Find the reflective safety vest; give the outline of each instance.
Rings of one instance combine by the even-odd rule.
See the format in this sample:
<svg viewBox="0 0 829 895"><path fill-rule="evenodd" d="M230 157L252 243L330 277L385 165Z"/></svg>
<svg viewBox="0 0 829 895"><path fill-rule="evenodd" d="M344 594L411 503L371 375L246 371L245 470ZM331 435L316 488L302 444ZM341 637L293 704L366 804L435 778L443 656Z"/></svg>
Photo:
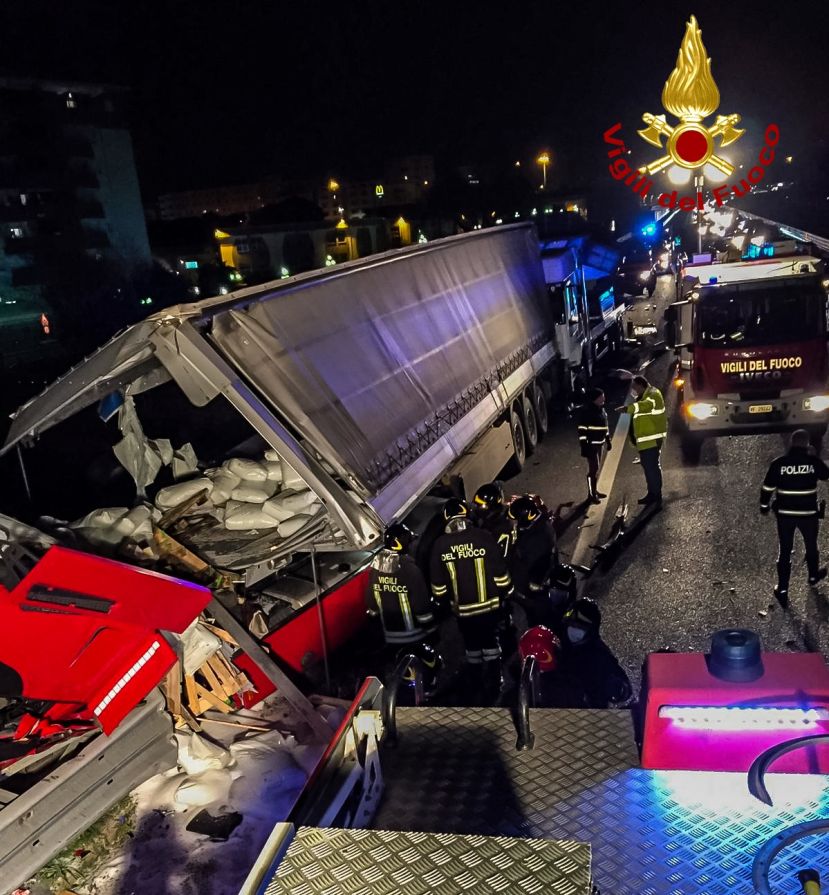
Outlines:
<svg viewBox="0 0 829 895"><path fill-rule="evenodd" d="M640 451L656 446L657 441L666 437L667 431L667 418L664 400L661 392L655 386L649 386L636 402L625 407L625 412L632 414L632 439L638 450Z"/></svg>
<svg viewBox="0 0 829 895"><path fill-rule="evenodd" d="M774 460L768 470L761 491L760 503L762 508L768 508L774 499L774 508L778 515L795 517L814 516L818 515L817 481L829 479L829 470L822 460L804 447L792 447L787 454Z"/></svg>

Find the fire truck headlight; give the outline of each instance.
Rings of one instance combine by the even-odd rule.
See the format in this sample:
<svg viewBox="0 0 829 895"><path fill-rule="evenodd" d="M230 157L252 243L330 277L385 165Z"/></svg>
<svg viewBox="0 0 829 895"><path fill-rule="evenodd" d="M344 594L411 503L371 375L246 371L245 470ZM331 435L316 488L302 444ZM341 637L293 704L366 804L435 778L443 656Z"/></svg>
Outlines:
<svg viewBox="0 0 829 895"><path fill-rule="evenodd" d="M829 395L816 395L804 400L803 404L804 410L810 410L814 412L823 412L829 409Z"/></svg>
<svg viewBox="0 0 829 895"><path fill-rule="evenodd" d="M686 410L689 415L698 420L706 420L718 414L719 408L713 404L702 402L688 404Z"/></svg>

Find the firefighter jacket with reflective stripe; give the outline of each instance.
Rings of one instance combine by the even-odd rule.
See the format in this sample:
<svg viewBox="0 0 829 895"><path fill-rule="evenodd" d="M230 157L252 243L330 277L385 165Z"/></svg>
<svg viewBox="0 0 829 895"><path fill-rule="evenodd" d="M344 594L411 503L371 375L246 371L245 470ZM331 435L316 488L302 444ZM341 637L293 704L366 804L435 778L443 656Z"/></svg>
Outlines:
<svg viewBox="0 0 829 895"><path fill-rule="evenodd" d="M424 576L412 558L394 551L383 549L373 558L369 572L369 585L366 597L367 609L371 615L379 614L387 643L409 643L419 641L435 627L434 606Z"/></svg>
<svg viewBox="0 0 829 895"><path fill-rule="evenodd" d="M519 532L515 547L511 555L510 569L514 585L520 593L526 596L532 596L544 587L558 565L555 528L550 518L540 518L528 529Z"/></svg>
<svg viewBox="0 0 829 895"><path fill-rule="evenodd" d="M605 442L610 439L607 414L604 409L591 402L579 409L577 417L578 434L582 456L588 456L601 449Z"/></svg>
<svg viewBox="0 0 829 895"><path fill-rule="evenodd" d="M625 412L632 415L632 441L640 451L654 447L660 439L665 439L667 432L667 419L664 400L661 392L655 386L649 386L637 401L625 407Z"/></svg>
<svg viewBox="0 0 829 895"><path fill-rule="evenodd" d="M768 469L761 491L760 503L763 508L771 506L774 498L774 509L779 515L797 517L818 515L817 481L829 479L829 469L820 458L814 455L806 447L792 447L786 454L774 460Z"/></svg>
<svg viewBox="0 0 829 895"><path fill-rule="evenodd" d="M482 529L473 527L461 521L456 528L454 519L447 527L448 531L435 542L431 562L431 578L432 592L438 600L450 599L454 613L460 617L476 616L497 611L501 605L502 598L512 592L512 584L506 561L501 548L491 533Z"/></svg>
<svg viewBox="0 0 829 895"><path fill-rule="evenodd" d="M492 518L481 519L480 524L480 528L491 533L499 545L505 558L508 559L511 554L516 541L516 531L514 523L509 519L505 510L500 514Z"/></svg>

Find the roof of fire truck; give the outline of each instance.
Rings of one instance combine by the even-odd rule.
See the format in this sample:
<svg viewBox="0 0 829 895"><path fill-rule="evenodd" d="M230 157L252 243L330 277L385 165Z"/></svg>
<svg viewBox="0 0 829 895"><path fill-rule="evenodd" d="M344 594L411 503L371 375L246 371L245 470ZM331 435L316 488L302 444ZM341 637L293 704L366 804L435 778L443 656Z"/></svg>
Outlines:
<svg viewBox="0 0 829 895"><path fill-rule="evenodd" d="M766 258L739 262L687 265L684 269L684 281L707 286L745 282L756 280L818 274L824 269L822 260L812 256L798 255Z"/></svg>

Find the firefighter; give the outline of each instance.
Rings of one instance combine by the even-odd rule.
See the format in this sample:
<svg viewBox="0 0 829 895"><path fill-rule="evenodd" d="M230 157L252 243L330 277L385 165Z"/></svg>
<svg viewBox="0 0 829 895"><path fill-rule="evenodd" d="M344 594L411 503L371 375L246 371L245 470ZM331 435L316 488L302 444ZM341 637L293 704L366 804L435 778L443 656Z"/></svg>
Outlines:
<svg viewBox="0 0 829 895"><path fill-rule="evenodd" d="M516 539L516 529L513 521L509 516L505 503L503 485L499 480L480 486L474 497L472 510L475 523L492 534L502 549L504 557L508 560Z"/></svg>
<svg viewBox="0 0 829 895"><path fill-rule="evenodd" d="M408 552L414 538L413 532L406 526L400 523L395 523L386 529L383 547L372 560L369 572L369 583L366 598L368 613L373 616L379 615L386 644L391 647L420 644L436 630L434 607L424 576Z"/></svg>
<svg viewBox="0 0 829 895"><path fill-rule="evenodd" d="M647 494L637 502L641 505L651 505L662 506L662 475L660 457L662 445L667 433L667 420L664 399L659 389L649 383L643 375L635 375L632 380L631 389L634 402L618 409L632 415L630 437L638 451L647 485Z"/></svg>
<svg viewBox="0 0 829 895"><path fill-rule="evenodd" d="M587 706L591 708L606 708L610 706L622 706L630 702L632 694L632 688L627 675L610 649L600 636L601 612L597 603L591 599L581 598L565 613L563 619L564 637L562 655L563 670L584 689Z"/></svg>
<svg viewBox="0 0 829 895"><path fill-rule="evenodd" d="M818 537L819 518L822 513L817 501L817 482L829 479L829 469L810 447L808 431L799 429L792 433L788 452L774 460L767 471L761 490L760 511L764 515L773 509L776 517L779 546L777 565L778 582L773 593L783 609L788 606L789 596L788 592L795 532L799 530L804 539L809 586L815 586L827 576L827 568L819 566Z"/></svg>
<svg viewBox="0 0 829 895"><path fill-rule="evenodd" d="M537 699L536 706L542 708L584 708L588 706L586 693L577 680L563 670L561 656L561 641L549 628L540 625L529 628L520 639L519 652L522 664L529 655L535 657L539 674L536 693Z"/></svg>
<svg viewBox="0 0 829 895"><path fill-rule="evenodd" d="M607 414L604 408L606 398L603 390L599 388L589 388L586 394L586 403L580 408L577 419L578 434L582 455L587 461L588 502L599 504L607 495L598 491L597 487L598 475L604 447L611 450L612 442L609 430Z"/></svg>
<svg viewBox="0 0 829 895"><path fill-rule="evenodd" d="M528 494L515 498L509 505L508 515L515 525L517 534L516 542L510 556L510 571L514 586L523 599L522 604L526 608L529 625L549 623L546 601L548 582L558 566L555 531L552 520L552 515L538 496Z"/></svg>
<svg viewBox="0 0 829 895"><path fill-rule="evenodd" d="M501 687L501 649L499 634L506 599L514 590L502 550L490 532L471 525L469 508L464 501L452 498L443 509L446 522L445 533L435 541L431 563L431 580L432 592L438 601L449 599L464 642L468 673L473 674L481 673L481 682L489 694Z"/></svg>

